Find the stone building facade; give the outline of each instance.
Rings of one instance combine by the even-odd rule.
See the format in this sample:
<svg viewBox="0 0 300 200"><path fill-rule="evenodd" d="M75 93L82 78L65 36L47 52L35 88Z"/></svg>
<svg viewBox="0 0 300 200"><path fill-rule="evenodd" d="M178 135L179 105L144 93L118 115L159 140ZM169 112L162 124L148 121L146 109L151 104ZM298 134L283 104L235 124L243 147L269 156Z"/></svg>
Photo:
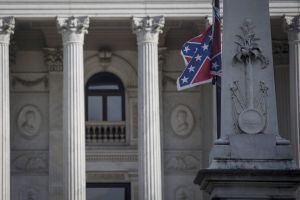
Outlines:
<svg viewBox="0 0 300 200"><path fill-rule="evenodd" d="M206 199L206 197L193 182L198 170L208 167L210 148L217 137L215 107L215 88L209 84L178 92L176 88L176 80L184 65L180 55L181 44L206 28L211 18L211 2L206 0L123 1L62 1L32 0L6 1L0 0L0 61L1 65L0 80L0 109L1 117L0 160L1 178L0 200L33 200L84 199L93 200L100 197L131 200L145 199L186 200ZM296 0L282 1L270 0L270 12L279 127L282 136L292 141L295 159L299 166L300 102L299 97L300 41L300 3ZM67 192L67 197L63 198L63 192Z"/></svg>

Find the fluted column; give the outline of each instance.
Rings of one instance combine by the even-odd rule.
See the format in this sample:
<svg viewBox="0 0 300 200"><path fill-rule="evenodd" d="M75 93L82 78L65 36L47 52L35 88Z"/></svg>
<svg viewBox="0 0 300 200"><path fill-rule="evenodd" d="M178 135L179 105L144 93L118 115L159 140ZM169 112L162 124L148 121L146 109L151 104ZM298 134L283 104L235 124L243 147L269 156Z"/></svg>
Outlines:
<svg viewBox="0 0 300 200"><path fill-rule="evenodd" d="M300 165L300 158L299 160L300 152L300 15L293 17L285 17L285 28L288 34L289 44L289 64L290 74L289 72L290 78L290 113L291 139L293 146L294 157L299 167Z"/></svg>
<svg viewBox="0 0 300 200"><path fill-rule="evenodd" d="M138 124L139 140L138 144L139 152L139 200L162 200L162 180L161 157L160 117L159 104L159 81L158 58L158 45L159 33L161 33L164 25L164 17L146 17L144 18L134 18L132 23L134 32L137 36L138 50L138 113L139 117Z"/></svg>
<svg viewBox="0 0 300 200"><path fill-rule="evenodd" d="M0 62L1 66L0 73L0 130L0 200L10 200L10 118L9 85L9 48L10 36L14 31L15 22L13 17L5 17L0 19Z"/></svg>
<svg viewBox="0 0 300 200"><path fill-rule="evenodd" d="M63 43L63 67L64 71L63 74L63 154L64 162L63 160L64 176L64 200L86 200L86 186L85 153L85 130L84 107L84 76L83 53L84 34L87 33L87 29L89 25L89 17L70 17L68 18L57 18L57 22L58 28L62 35Z"/></svg>

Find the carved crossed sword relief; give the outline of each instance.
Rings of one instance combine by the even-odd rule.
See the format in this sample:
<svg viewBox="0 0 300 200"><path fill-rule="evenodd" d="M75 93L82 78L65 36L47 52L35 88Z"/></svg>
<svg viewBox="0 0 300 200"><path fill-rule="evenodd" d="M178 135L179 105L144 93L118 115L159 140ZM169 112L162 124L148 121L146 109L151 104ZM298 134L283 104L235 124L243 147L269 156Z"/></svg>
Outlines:
<svg viewBox="0 0 300 200"><path fill-rule="evenodd" d="M245 19L243 25L240 27L242 31L242 35L237 35L238 40L234 42L237 44L237 52L233 59L234 63L240 63L244 65L245 71L245 93L240 87L239 81L234 81L231 88L234 121L235 121L234 127L237 133L242 132L248 134L253 134L262 133L265 127L267 119L267 109L266 100L268 88L263 81L259 81L259 91L255 98L254 86L258 84L254 82L253 63L260 60L261 65L261 69L266 68L269 63L268 59L262 54L262 51L257 42L261 39L259 39L254 32L254 26L251 19Z"/></svg>

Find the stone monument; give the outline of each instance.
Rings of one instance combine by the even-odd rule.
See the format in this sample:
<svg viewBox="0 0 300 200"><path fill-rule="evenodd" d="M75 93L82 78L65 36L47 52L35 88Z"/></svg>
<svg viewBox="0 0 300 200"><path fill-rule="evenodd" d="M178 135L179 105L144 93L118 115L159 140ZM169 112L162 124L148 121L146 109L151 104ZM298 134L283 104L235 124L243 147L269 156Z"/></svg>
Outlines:
<svg viewBox="0 0 300 200"><path fill-rule="evenodd" d="M280 136L278 129L272 53L269 10L269 0L224 0L223 45L222 57L223 61L221 119L221 137L215 143L211 151L209 168L199 172L194 182L211 195L211 199L295 199L295 192L300 181L300 174L292 158L290 142Z"/></svg>

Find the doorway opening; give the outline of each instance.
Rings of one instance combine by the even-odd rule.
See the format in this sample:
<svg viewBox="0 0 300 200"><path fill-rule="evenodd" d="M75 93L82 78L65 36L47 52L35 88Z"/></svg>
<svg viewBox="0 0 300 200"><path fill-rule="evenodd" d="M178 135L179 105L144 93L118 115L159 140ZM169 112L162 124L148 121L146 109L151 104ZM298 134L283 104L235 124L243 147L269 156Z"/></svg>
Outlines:
<svg viewBox="0 0 300 200"><path fill-rule="evenodd" d="M130 200L131 198L130 183L87 183L86 194L87 200Z"/></svg>

